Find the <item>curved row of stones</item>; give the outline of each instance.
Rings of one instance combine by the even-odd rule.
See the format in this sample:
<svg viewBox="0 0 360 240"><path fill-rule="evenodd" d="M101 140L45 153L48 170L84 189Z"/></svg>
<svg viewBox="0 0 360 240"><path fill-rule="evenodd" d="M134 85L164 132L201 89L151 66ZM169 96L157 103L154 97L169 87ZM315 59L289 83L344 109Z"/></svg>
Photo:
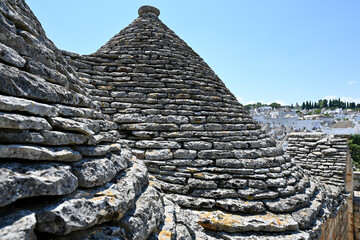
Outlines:
<svg viewBox="0 0 360 240"><path fill-rule="evenodd" d="M116 124L99 111L99 103L91 99L84 84L62 56L60 52L46 36L40 24L24 1L1 1L0 6L0 160L0 239L48 239L86 229L105 222L116 221L118 227L123 230L118 234L130 237L137 233L143 240L161 223L164 211L162 200L156 190L149 186L146 165L132 156L131 150L126 146L116 142L120 135ZM140 218L133 209L136 204L137 209L146 208ZM140 229L136 225L143 225Z"/></svg>
<svg viewBox="0 0 360 240"><path fill-rule="evenodd" d="M259 232L268 236L269 232L295 232L305 230L310 238L317 238L319 222L314 221L323 219L325 214L322 210L327 200L322 185L307 176L283 150L275 146L275 142L266 136L257 124L244 110L242 106L205 62L182 40L158 19L158 10L150 7L145 11L139 10L139 17L132 23L111 39L95 53L87 56L64 52L70 63L87 85L95 99L101 102L101 112L109 114L124 137L123 141L133 148L136 155L145 162L152 177L151 182L183 208L196 209L200 211L189 210L198 223L204 228L221 232L238 232L239 237L245 237L244 232ZM236 237L226 237L215 235L227 239Z"/></svg>
<svg viewBox="0 0 360 240"><path fill-rule="evenodd" d="M40 24L23 0L6 0L0 4L0 113L0 239L242 239L317 239L321 233L320 227L329 214L330 203L323 185L310 178L263 133L221 81L199 56L158 19L159 10L148 6L140 8L138 18L94 54L85 56L59 51L46 36ZM152 175L149 182L148 169Z"/></svg>

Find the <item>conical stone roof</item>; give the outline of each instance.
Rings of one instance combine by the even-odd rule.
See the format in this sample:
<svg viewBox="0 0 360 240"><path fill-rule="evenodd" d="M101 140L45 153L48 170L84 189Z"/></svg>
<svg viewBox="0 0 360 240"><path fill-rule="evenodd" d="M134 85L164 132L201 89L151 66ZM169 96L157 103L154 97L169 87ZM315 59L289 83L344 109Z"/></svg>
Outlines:
<svg viewBox="0 0 360 240"><path fill-rule="evenodd" d="M299 166L276 145L274 140L266 136L257 123L248 114L224 84L198 54L194 51L158 18L159 10L149 6L139 8L139 17L111 39L95 53L88 56L81 56L68 53L79 75L88 81L94 98L102 102L102 112L111 115L112 119L119 124L119 129L138 157L143 159L153 177L152 183L157 186L173 200L185 209L195 209L199 211L189 210L197 216L196 221L203 227L210 230L224 232L225 239L242 239L255 236L267 236L271 233L295 235L293 239L316 239L317 230L324 218L326 194L323 185L308 177Z"/></svg>

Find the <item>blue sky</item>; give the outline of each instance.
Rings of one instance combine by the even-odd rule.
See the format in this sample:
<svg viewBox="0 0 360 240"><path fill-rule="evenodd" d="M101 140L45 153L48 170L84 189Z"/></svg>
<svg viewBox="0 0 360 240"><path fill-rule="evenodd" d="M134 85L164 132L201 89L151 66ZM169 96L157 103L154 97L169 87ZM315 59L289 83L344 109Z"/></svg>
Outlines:
<svg viewBox="0 0 360 240"><path fill-rule="evenodd" d="M191 46L211 67L243 104L260 101L266 103L277 101L288 104L310 100L314 101L326 97L342 98L343 100L360 102L360 0L268 0L226 0L222 1L208 0L184 0L180 1L158 0L138 0L134 1L116 0L64 0L58 1L28 0L26 1L42 24L49 38L61 49L83 54L89 54L95 51L114 35L133 21L137 16L137 9L143 5L152 5L160 9L160 19Z"/></svg>

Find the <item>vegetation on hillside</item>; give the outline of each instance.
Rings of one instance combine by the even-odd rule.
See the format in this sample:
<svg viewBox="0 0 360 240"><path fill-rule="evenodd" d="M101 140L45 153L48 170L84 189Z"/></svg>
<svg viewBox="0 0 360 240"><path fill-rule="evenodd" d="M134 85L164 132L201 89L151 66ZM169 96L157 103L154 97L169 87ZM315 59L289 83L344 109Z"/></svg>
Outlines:
<svg viewBox="0 0 360 240"><path fill-rule="evenodd" d="M299 105L296 103L295 107L292 103L289 107L292 109L312 110L313 115L315 113L319 114L321 110L321 109L325 108L326 109L334 109L338 108L347 109L355 109L360 110L360 103L356 104L355 102L344 102L339 99L321 99L316 102L306 101ZM270 104L266 104L259 102L258 102L254 104L250 104L244 105L245 109L250 109L260 107L268 106L277 109L283 107L281 104L274 102Z"/></svg>
<svg viewBox="0 0 360 240"><path fill-rule="evenodd" d="M356 134L352 135L349 141L350 153L353 160L353 165L357 167L355 168L360 168L360 134Z"/></svg>
<svg viewBox="0 0 360 240"><path fill-rule="evenodd" d="M306 110L315 109L320 109L322 108L333 109L337 108L350 109L360 108L360 104L356 104L355 102L344 102L339 99L329 99L331 100L326 99L322 99L317 102L315 102L307 101L302 103L301 108L302 109L308 109Z"/></svg>

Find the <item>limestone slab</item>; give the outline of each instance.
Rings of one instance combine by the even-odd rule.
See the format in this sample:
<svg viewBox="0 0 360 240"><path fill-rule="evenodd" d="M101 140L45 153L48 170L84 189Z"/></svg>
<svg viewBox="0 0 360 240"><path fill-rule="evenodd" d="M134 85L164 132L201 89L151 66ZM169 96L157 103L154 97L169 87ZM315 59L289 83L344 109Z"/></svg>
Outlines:
<svg viewBox="0 0 360 240"><path fill-rule="evenodd" d="M30 160L51 161L68 161L68 162L81 160L82 156L79 153L67 147L55 148L47 148L38 146L16 145L0 145L0 158L11 159L13 158Z"/></svg>
<svg viewBox="0 0 360 240"><path fill-rule="evenodd" d="M38 196L48 196L65 195L74 191L78 185L78 179L73 175L69 166L67 166L56 164L35 164L31 165L27 164L3 164L0 169L0 206L5 206L19 199L24 198Z"/></svg>
<svg viewBox="0 0 360 240"><path fill-rule="evenodd" d="M93 198L81 198L71 199L36 213L37 225L37 231L44 232L60 235L64 235L77 230L82 230L98 224L112 220L116 221L122 218L127 211L135 204L136 198L140 194L148 179L146 167L141 161L134 161L132 166L124 177L120 178L116 183L110 185L105 190L98 192Z"/></svg>
<svg viewBox="0 0 360 240"><path fill-rule="evenodd" d="M44 130L49 130L52 128L48 122L44 118L38 117L29 116L25 116L18 114L10 113L6 113L0 112L0 129L23 129Z"/></svg>
<svg viewBox="0 0 360 240"><path fill-rule="evenodd" d="M135 208L127 213L118 223L120 227L124 229L126 235L129 239L138 240L146 240L148 237L163 220L164 216L164 207L161 198L160 194L152 187L148 187L144 192L138 199L135 204Z"/></svg>
<svg viewBox="0 0 360 240"><path fill-rule="evenodd" d="M50 105L44 104L29 100L26 99L9 96L0 95L0 110L7 111L15 111L26 112L34 115L52 117L57 116L56 108L55 107Z"/></svg>
<svg viewBox="0 0 360 240"><path fill-rule="evenodd" d="M90 135L95 134L89 127L87 124L69 119L58 117L52 117L54 118L50 118L49 121L51 125L52 126L59 129L65 130L74 131L82 133L86 135Z"/></svg>
<svg viewBox="0 0 360 240"><path fill-rule="evenodd" d="M295 231L299 229L298 224L294 220L289 214L285 214L275 215L269 212L265 214L261 214L245 216L240 215L230 214L220 211L216 211L208 212L204 211L199 214L200 217L199 224L205 228L214 230L218 231L231 232L248 232L252 231L257 232L274 232Z"/></svg>
<svg viewBox="0 0 360 240"><path fill-rule="evenodd" d="M88 138L88 136L81 134L69 133L65 132L53 131L44 130L41 134L44 139L43 145L53 145L57 146L64 145L78 145L82 144L86 142Z"/></svg>
<svg viewBox="0 0 360 240"><path fill-rule="evenodd" d="M15 50L1 43L0 44L0 60L17 67L24 67L26 60L19 55Z"/></svg>
<svg viewBox="0 0 360 240"><path fill-rule="evenodd" d="M19 239L24 240L35 240L36 236L34 232L36 221L35 214L29 211L19 211L17 212L10 215L12 216L7 216L3 218L0 218L0 239L5 240L15 240Z"/></svg>

